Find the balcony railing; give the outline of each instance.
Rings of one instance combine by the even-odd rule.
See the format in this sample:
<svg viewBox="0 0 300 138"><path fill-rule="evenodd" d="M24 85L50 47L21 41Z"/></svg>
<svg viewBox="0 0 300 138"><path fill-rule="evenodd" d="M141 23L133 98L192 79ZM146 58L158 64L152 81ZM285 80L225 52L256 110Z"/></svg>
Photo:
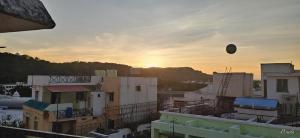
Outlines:
<svg viewBox="0 0 300 138"><path fill-rule="evenodd" d="M57 120L66 119L75 119L76 117L91 116L92 114L92 109L66 109L68 110L63 110L53 111L54 115L55 115Z"/></svg>

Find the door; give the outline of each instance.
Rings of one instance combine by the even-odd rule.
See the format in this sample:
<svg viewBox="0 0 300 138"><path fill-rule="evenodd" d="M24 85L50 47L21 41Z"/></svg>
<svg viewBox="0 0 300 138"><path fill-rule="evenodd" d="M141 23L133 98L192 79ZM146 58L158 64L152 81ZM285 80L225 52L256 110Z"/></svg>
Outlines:
<svg viewBox="0 0 300 138"><path fill-rule="evenodd" d="M264 88L264 97L267 98L267 86L268 88L267 84L267 80L264 80L263 84Z"/></svg>

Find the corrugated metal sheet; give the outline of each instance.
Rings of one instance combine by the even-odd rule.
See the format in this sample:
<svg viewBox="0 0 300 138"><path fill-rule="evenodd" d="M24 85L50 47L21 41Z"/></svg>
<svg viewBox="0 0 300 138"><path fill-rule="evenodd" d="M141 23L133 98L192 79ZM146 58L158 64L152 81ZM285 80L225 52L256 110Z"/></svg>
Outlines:
<svg viewBox="0 0 300 138"><path fill-rule="evenodd" d="M25 101L24 105L38 110L42 111L50 105L46 103L33 100L30 100L26 102Z"/></svg>
<svg viewBox="0 0 300 138"><path fill-rule="evenodd" d="M278 101L274 99L268 99L252 98L236 98L234 102L234 105L240 107L248 108L259 109L272 110L276 110L278 106Z"/></svg>

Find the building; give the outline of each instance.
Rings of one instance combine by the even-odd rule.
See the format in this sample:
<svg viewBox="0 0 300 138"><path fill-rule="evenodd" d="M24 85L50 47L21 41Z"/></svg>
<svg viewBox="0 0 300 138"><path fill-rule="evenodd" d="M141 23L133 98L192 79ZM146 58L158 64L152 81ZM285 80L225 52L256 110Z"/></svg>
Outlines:
<svg viewBox="0 0 300 138"><path fill-rule="evenodd" d="M4 91L5 94L9 94L9 92L19 86L25 86L23 87L29 86L23 82L17 82L14 84L0 84L0 87L2 87Z"/></svg>
<svg viewBox="0 0 300 138"><path fill-rule="evenodd" d="M296 104L299 103L300 80L300 71L294 69L294 65L289 63L272 63L268 64L261 64L261 75L262 89L264 97L270 99L277 99L281 105L282 113L285 114L296 114L297 110L296 109Z"/></svg>
<svg viewBox="0 0 300 138"><path fill-rule="evenodd" d="M101 96L104 96L104 93L97 87L101 85L102 76L28 76L28 84L32 86L32 99L24 104L23 109L23 119L25 124L25 128L33 129L37 130L50 131L61 133L82 135L93 129L99 127L103 121L103 118L100 117L101 111L95 109L97 108L101 108L101 105L97 105L97 102L93 102L94 99L97 98L102 101Z"/></svg>
<svg viewBox="0 0 300 138"><path fill-rule="evenodd" d="M247 121L238 120L221 118L208 116L197 115L176 113L166 112L161 112L161 116L159 120L153 121L151 127L151 138L163 138L167 137L186 138L216 138L220 137L225 138L256 138L260 137L277 138L296 138L300 137L300 130L298 127L294 127L262 123L252 122L251 120Z"/></svg>
<svg viewBox="0 0 300 138"><path fill-rule="evenodd" d="M157 112L156 104L157 100L157 78L135 77L118 77L116 71L111 70L109 71L95 71L96 76L28 76L28 84L32 86L32 98L35 100L31 100L25 103L23 108L24 112L24 121L26 125L26 128L63 133L82 135L84 135L97 128L112 129L125 127L129 124L134 124L146 120L150 122L151 115Z"/></svg>
<svg viewBox="0 0 300 138"><path fill-rule="evenodd" d="M125 127L129 124L136 123L145 123L151 121L154 116L157 112L157 78L141 77L119 77L115 80L110 78L106 78L115 83L106 83L108 80L105 80L104 87L103 85L105 91L115 91L109 94L109 100L114 102L114 104L109 104L112 106L106 106L106 115L108 119L108 128Z"/></svg>
<svg viewBox="0 0 300 138"><path fill-rule="evenodd" d="M238 72L218 73L215 72L213 75L213 80L212 93L213 91L214 95L228 97L239 97L250 96L252 95L253 87L253 74L251 73Z"/></svg>

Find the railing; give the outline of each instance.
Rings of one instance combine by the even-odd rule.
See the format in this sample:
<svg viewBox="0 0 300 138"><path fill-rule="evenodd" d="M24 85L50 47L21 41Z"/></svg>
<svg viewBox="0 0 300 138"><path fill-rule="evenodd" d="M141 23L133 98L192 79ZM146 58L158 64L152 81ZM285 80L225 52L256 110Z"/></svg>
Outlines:
<svg viewBox="0 0 300 138"><path fill-rule="evenodd" d="M78 117L89 116L93 115L92 114L92 109L75 109L71 110L63 110L53 111L52 114L53 112L55 116L56 114L56 119L70 119Z"/></svg>
<svg viewBox="0 0 300 138"><path fill-rule="evenodd" d="M165 112L160 112L161 116L159 120L153 121L151 126L152 128L152 138L159 138L162 133L184 134L185 137L193 136L198 137L220 137L224 138L228 137L251 138L257 137L288 138L300 138L300 127L291 127L287 126L277 125L262 123L242 121L240 120L228 119L213 117L197 115L185 114Z"/></svg>

